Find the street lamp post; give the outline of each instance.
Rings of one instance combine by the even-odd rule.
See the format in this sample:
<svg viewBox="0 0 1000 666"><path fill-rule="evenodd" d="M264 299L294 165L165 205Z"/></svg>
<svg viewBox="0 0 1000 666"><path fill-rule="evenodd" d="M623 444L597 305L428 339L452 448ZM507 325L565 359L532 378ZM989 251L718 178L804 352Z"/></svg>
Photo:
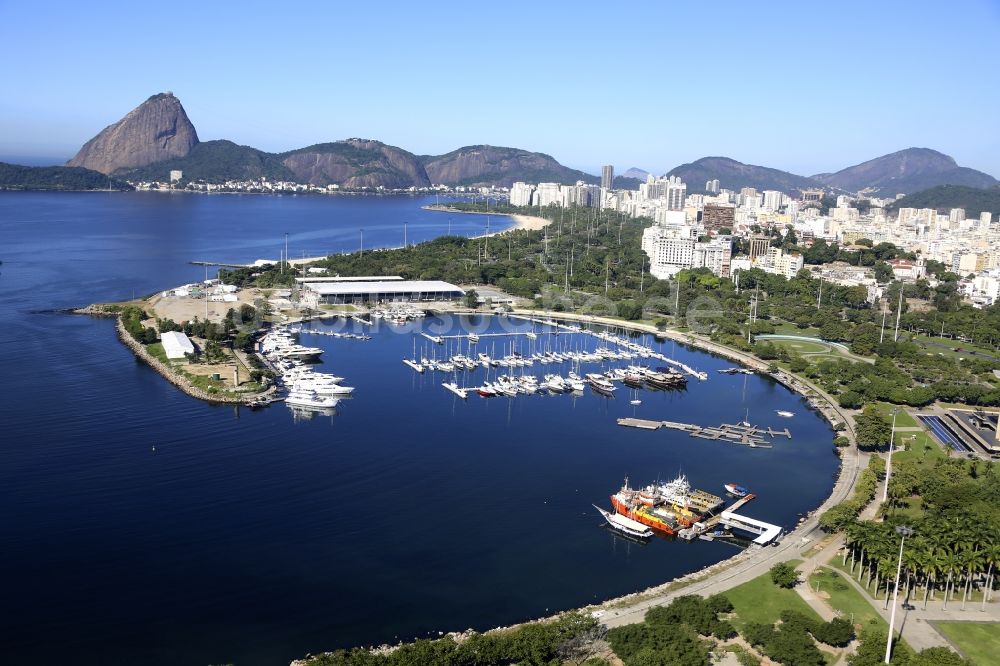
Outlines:
<svg viewBox="0 0 1000 666"><path fill-rule="evenodd" d="M894 437L896 417L898 413L898 408L893 408L891 412L892 414L892 425L886 470L886 475L885 486L882 501L883 503L887 501L889 482L890 482L892 454L894 446Z"/></svg>
<svg viewBox="0 0 1000 666"><path fill-rule="evenodd" d="M891 655L893 634L894 630L894 622L896 611L898 596L899 581L901 573L901 568L903 548L905 542L905 538L913 534L912 528L905 526L899 526L895 528L895 532L901 536L901 542L897 567L892 604L892 610L890 616L889 629L884 663L889 665Z"/></svg>

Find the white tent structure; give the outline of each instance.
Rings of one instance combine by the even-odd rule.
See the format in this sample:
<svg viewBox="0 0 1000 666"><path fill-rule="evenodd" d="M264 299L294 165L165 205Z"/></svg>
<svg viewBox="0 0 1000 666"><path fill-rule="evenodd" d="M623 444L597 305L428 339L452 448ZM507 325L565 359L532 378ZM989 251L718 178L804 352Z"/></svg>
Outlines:
<svg viewBox="0 0 1000 666"><path fill-rule="evenodd" d="M193 344L184 332L170 331L161 333L161 341L166 355L168 359L184 359L186 354L193 354L195 350Z"/></svg>

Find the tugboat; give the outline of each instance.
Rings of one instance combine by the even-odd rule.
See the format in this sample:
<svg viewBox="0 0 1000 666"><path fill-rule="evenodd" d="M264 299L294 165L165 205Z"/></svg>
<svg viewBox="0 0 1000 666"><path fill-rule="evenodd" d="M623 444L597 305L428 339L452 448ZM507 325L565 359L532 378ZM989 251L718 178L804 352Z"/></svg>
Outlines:
<svg viewBox="0 0 1000 666"><path fill-rule="evenodd" d="M731 495L738 497L744 497L749 494L749 490L742 486L732 483L728 483L724 485L727 492Z"/></svg>

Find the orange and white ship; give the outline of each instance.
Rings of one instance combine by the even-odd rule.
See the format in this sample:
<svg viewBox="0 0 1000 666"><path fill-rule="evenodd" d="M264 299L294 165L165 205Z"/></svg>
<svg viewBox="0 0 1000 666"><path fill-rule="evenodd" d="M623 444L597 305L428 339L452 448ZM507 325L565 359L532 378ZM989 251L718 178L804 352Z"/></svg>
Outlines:
<svg viewBox="0 0 1000 666"><path fill-rule="evenodd" d="M686 477L682 474L669 482L653 484L638 489L630 488L627 477L622 488L611 497L612 505L618 513L641 523L662 534L673 535L682 527L690 527L718 509L724 504L721 498L704 491L692 489Z"/></svg>

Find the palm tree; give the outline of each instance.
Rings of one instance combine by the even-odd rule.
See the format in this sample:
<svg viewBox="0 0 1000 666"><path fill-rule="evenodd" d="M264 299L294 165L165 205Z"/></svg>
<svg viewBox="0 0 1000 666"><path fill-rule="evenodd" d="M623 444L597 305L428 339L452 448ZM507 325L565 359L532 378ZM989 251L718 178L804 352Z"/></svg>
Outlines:
<svg viewBox="0 0 1000 666"><path fill-rule="evenodd" d="M965 610L968 595L974 573L979 570L981 559L978 544L972 549L968 549L968 544L960 544L964 547L958 553L958 560L965 573L965 584L963 589L963 593L961 609Z"/></svg>
<svg viewBox="0 0 1000 666"><path fill-rule="evenodd" d="M928 551L925 562L925 565L928 578L928 583L925 589L925 593L923 603L923 609L926 610L928 601L928 595L932 596L932 590L936 586L938 577L944 570L946 563L946 554L944 550L938 547L933 547Z"/></svg>
<svg viewBox="0 0 1000 666"><path fill-rule="evenodd" d="M983 593L983 598L981 611L985 611L986 604L990 597L992 592L993 572L995 566L1000 559L1000 542L992 541L984 545L984 560L988 563L988 568Z"/></svg>
<svg viewBox="0 0 1000 666"><path fill-rule="evenodd" d="M960 570L960 563L956 551L950 548L943 548L944 558L944 571L948 574L945 585L943 610L947 610L947 605L952 587L953 575Z"/></svg>
<svg viewBox="0 0 1000 666"><path fill-rule="evenodd" d="M906 579L904 597L904 601L908 602L911 588L911 580L917 576L917 573L921 567L922 559L922 554L914 544L908 549L903 552L903 567L906 574Z"/></svg>

